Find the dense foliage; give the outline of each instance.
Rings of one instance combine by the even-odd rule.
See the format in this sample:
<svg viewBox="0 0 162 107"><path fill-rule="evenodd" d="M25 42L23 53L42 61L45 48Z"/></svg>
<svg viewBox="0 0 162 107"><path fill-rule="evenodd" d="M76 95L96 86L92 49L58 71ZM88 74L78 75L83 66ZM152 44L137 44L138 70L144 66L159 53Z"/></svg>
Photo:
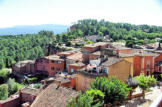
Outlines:
<svg viewBox="0 0 162 107"><path fill-rule="evenodd" d="M49 44L58 50L63 43L69 46L71 45L71 41L79 37L84 37L88 35L99 35L102 37L96 40L99 41L103 41L103 36L108 36L111 40L115 41L120 40L125 40L127 46L132 47L133 44L142 44L155 42L154 38L158 37L162 38L162 27L155 26L141 25L134 25L126 23L114 23L106 21L103 20L99 21L92 19L86 19L84 20L80 20L75 24L73 25L74 29L67 32L66 33L58 34L54 36L54 33L51 31L41 31L37 34L16 35L10 35L0 36L0 69L3 67L10 67L15 63L22 60L31 59L35 59L39 57L44 55L44 50L46 45ZM84 44L76 44L76 47L80 47Z"/></svg>
<svg viewBox="0 0 162 107"><path fill-rule="evenodd" d="M0 36L0 67L10 67L15 63L22 60L30 59L32 60L44 55L44 50L46 45L50 43L50 41L52 41L53 32L49 31L40 31L39 34L35 34L17 35L13 36L9 35L4 36Z"/></svg>
<svg viewBox="0 0 162 107"><path fill-rule="evenodd" d="M25 85L21 84L20 84L14 81L16 80L9 78L7 82L5 84L1 84L0 87L0 100L4 100L8 98L9 96L14 94L15 93L20 89L25 87Z"/></svg>
<svg viewBox="0 0 162 107"><path fill-rule="evenodd" d="M2 84L4 85L0 85L0 100L6 100L4 99L8 98L9 95L8 90L8 85L6 84Z"/></svg>
<svg viewBox="0 0 162 107"><path fill-rule="evenodd" d="M149 76L144 76L146 75L142 74L134 78L138 81L138 83L140 88L144 91L148 90L151 86L157 82L157 81L152 75L152 78L149 74Z"/></svg>
<svg viewBox="0 0 162 107"><path fill-rule="evenodd" d="M100 90L96 90L90 89L91 90L87 90L86 93L82 94L79 95L78 98L72 98L74 99L70 102L68 102L67 107L102 107L104 103L104 92L103 94Z"/></svg>
<svg viewBox="0 0 162 107"><path fill-rule="evenodd" d="M108 103L114 104L117 100L117 102L121 103L127 98L129 90L130 90L127 85L119 80L118 80L114 78L110 79L102 78L96 78L96 80L95 81L91 83L91 87L92 89L96 89L101 91L105 94L104 101L105 104L110 104Z"/></svg>
<svg viewBox="0 0 162 107"><path fill-rule="evenodd" d="M0 84L2 84L6 82L8 78L9 74L9 71L4 69L3 69L1 70L0 71Z"/></svg>
<svg viewBox="0 0 162 107"><path fill-rule="evenodd" d="M107 36L114 41L120 40L124 40L129 42L127 46L132 46L129 44L140 44L138 45L149 43L155 42L155 40L154 39L158 37L162 38L162 27L155 26L143 25L136 25L125 23L114 23L106 21L103 20L99 21L92 19L87 19L83 20L80 20L75 24L73 26L74 29L70 32L67 33L67 37L66 38L70 36L71 37L73 37L75 35L79 36L83 36L83 37L87 35L100 35L101 37L106 36ZM102 41L102 39L99 39L99 41Z"/></svg>

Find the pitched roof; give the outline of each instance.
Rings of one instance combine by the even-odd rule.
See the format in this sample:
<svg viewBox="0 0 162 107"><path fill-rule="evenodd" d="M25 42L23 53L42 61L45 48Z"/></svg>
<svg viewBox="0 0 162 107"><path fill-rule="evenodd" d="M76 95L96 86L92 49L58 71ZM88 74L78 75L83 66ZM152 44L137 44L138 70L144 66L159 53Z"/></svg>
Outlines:
<svg viewBox="0 0 162 107"><path fill-rule="evenodd" d="M105 45L109 43L103 42L98 42L94 44L90 44L83 46L86 47L95 47Z"/></svg>
<svg viewBox="0 0 162 107"><path fill-rule="evenodd" d="M127 49L132 49L124 46L118 45L111 45L116 49L124 50Z"/></svg>
<svg viewBox="0 0 162 107"><path fill-rule="evenodd" d="M85 66L85 64L81 62L77 62L77 63L70 64L68 65L79 66Z"/></svg>
<svg viewBox="0 0 162 107"><path fill-rule="evenodd" d="M52 55L44 57L47 59L54 60L64 60L59 58L61 57L57 55Z"/></svg>
<svg viewBox="0 0 162 107"><path fill-rule="evenodd" d="M21 92L24 93L36 96L38 95L39 91L38 89L31 88L29 87L25 87L24 90L23 88Z"/></svg>
<svg viewBox="0 0 162 107"><path fill-rule="evenodd" d="M101 55L101 51L97 51L95 52L91 53L94 55Z"/></svg>
<svg viewBox="0 0 162 107"><path fill-rule="evenodd" d="M25 60L23 61L19 61L19 62L15 64L15 66L20 67L22 67L26 65L27 64L34 64L35 62L35 60Z"/></svg>
<svg viewBox="0 0 162 107"><path fill-rule="evenodd" d="M41 94L37 96L35 100L31 106L32 107L65 107L67 103L67 101L71 100L73 97L77 97L79 93L69 88L64 88L66 87L59 86L56 84L50 84L47 88L40 93Z"/></svg>
<svg viewBox="0 0 162 107"><path fill-rule="evenodd" d="M102 63L101 66L110 66L116 63L122 61L120 60L124 60L121 58L113 57L109 57L108 60Z"/></svg>
<svg viewBox="0 0 162 107"><path fill-rule="evenodd" d="M67 59L71 59L77 61L82 61L83 60L82 56L84 55L80 52L78 52L74 54L67 57Z"/></svg>

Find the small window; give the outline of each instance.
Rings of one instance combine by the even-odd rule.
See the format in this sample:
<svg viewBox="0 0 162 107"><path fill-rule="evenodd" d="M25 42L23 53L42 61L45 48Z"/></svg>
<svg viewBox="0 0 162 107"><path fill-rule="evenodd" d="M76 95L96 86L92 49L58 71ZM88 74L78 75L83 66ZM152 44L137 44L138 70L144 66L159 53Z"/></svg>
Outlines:
<svg viewBox="0 0 162 107"><path fill-rule="evenodd" d="M54 70L54 67L51 67L51 70Z"/></svg>
<svg viewBox="0 0 162 107"><path fill-rule="evenodd" d="M60 71L60 68L57 68L57 71Z"/></svg>
<svg viewBox="0 0 162 107"><path fill-rule="evenodd" d="M57 64L61 64L61 61L57 61Z"/></svg>
<svg viewBox="0 0 162 107"><path fill-rule="evenodd" d="M55 61L53 60L50 62L55 63Z"/></svg>
<svg viewBox="0 0 162 107"><path fill-rule="evenodd" d="M44 71L46 69L44 65L42 68Z"/></svg>
<svg viewBox="0 0 162 107"><path fill-rule="evenodd" d="M161 71L161 65L159 68L159 71Z"/></svg>
<svg viewBox="0 0 162 107"><path fill-rule="evenodd" d="M149 59L146 63L147 68L151 67L150 66L150 61Z"/></svg>

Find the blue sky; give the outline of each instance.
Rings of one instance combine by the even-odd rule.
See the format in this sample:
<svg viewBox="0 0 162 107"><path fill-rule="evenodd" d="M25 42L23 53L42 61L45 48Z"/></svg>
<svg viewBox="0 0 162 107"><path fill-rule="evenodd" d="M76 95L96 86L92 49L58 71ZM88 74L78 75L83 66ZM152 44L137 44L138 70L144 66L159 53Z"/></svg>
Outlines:
<svg viewBox="0 0 162 107"><path fill-rule="evenodd" d="M27 25L48 24L59 24L70 25L80 19L84 19L91 18L100 20L101 19L105 19L106 21L119 22L126 22L134 24L140 24L157 25L162 26L162 0L0 0L0 26L1 28L5 27L9 27L19 25Z"/></svg>

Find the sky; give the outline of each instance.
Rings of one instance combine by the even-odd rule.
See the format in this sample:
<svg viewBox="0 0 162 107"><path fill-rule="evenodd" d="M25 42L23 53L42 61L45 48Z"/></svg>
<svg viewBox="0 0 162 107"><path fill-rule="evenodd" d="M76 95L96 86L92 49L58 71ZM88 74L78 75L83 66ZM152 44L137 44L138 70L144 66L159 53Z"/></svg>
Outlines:
<svg viewBox="0 0 162 107"><path fill-rule="evenodd" d="M106 21L117 22L125 22L133 24L142 24L155 25L162 26L162 0L0 0L0 28L10 27L20 25L30 25L51 24L56 24L71 25L78 20L85 19L89 19L89 18L98 20L105 19Z"/></svg>

